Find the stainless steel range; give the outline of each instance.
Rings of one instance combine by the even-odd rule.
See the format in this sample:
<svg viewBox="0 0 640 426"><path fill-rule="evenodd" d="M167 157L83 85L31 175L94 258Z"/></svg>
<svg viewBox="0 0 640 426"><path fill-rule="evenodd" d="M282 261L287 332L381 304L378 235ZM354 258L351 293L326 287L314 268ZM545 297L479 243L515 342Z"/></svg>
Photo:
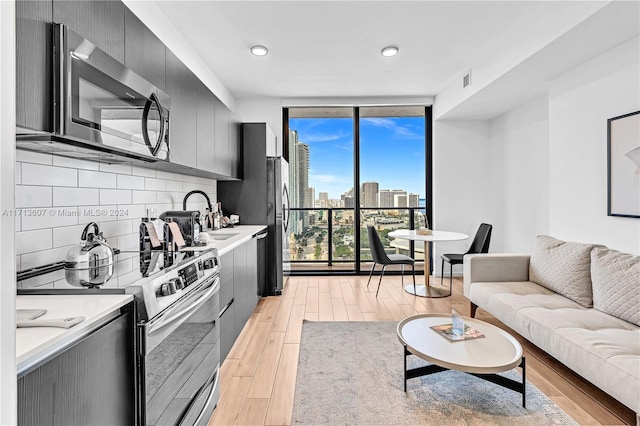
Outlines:
<svg viewBox="0 0 640 426"><path fill-rule="evenodd" d="M206 425L217 403L219 395L220 337L218 318L219 308L220 268L217 251L213 249L182 261L129 287L130 291L141 290L145 312L140 312L139 319L140 343L140 363L139 376L141 392L141 424L152 425Z"/></svg>
<svg viewBox="0 0 640 426"><path fill-rule="evenodd" d="M21 290L20 294L99 293L126 293L135 295L137 310L138 340L138 367L137 371L138 393L138 425L207 425L219 398L220 337L219 322L219 311L220 265L217 250L214 248L202 251L172 251L156 250L134 251L117 251L116 261L133 258L139 260L139 270L132 272L138 277L126 288L105 288L33 290ZM19 271L18 281L37 275L32 271ZM52 265L47 265L43 268L53 275L57 273Z"/></svg>

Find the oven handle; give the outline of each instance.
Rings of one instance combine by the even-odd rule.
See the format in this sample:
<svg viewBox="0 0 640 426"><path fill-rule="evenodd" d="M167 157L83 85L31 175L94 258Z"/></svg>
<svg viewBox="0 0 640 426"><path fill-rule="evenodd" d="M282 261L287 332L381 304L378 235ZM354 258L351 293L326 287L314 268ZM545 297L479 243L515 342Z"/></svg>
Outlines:
<svg viewBox="0 0 640 426"><path fill-rule="evenodd" d="M163 315L158 318L156 322L151 323L146 336L152 336L164 328L186 317L206 303L210 298L218 289L219 276L213 277L194 293L182 300L180 303L169 310ZM191 303L195 297L200 295L205 288L208 288L204 294L199 297L192 303ZM186 305L188 306L183 309L179 309Z"/></svg>
<svg viewBox="0 0 640 426"><path fill-rule="evenodd" d="M207 399L196 419L193 423L193 425L200 425L200 423L203 419L203 417L207 411L207 409L211 403L213 397L218 386L219 378L219 364L218 364L213 374L201 388L196 396L193 400L196 401L205 390L210 386L209 394L207 395ZM179 425L182 426L182 421Z"/></svg>

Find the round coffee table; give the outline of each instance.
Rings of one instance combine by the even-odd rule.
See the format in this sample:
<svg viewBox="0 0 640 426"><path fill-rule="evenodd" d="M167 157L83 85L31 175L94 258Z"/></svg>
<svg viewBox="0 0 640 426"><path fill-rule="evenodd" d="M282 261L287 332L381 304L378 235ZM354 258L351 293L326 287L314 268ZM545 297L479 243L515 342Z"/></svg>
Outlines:
<svg viewBox="0 0 640 426"><path fill-rule="evenodd" d="M525 383L526 379L525 360L522 347L516 339L505 331L493 325L474 318L462 317L465 324L481 332L485 337L461 341L451 341L434 330L430 327L451 323L451 315L441 314L421 314L406 318L398 324L397 335L404 348L404 391L408 379L414 378L449 370L456 370L467 373L518 392L522 394L522 405L525 406ZM433 364L407 370L407 358L412 354ZM495 374L517 368L522 367L522 382L517 381Z"/></svg>

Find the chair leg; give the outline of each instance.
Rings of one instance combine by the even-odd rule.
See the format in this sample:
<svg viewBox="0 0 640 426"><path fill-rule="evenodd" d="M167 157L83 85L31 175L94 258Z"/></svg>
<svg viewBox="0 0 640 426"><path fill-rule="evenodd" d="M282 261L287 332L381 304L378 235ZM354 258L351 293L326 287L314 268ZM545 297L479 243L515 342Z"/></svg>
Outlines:
<svg viewBox="0 0 640 426"><path fill-rule="evenodd" d="M442 259L441 264L441 286L443 285L444 269L444 259Z"/></svg>
<svg viewBox="0 0 640 426"><path fill-rule="evenodd" d="M413 263L412 265L412 274L413 278L414 294L415 296L417 293L416 287L415 274L415 267Z"/></svg>
<svg viewBox="0 0 640 426"><path fill-rule="evenodd" d="M404 264L402 264L401 267L402 271L401 269L401 283L402 287L404 287L403 283L404 271Z"/></svg>
<svg viewBox="0 0 640 426"><path fill-rule="evenodd" d="M376 264L375 262L374 262L371 269L368 282L367 287L369 286L373 271L374 271Z"/></svg>
<svg viewBox="0 0 640 426"><path fill-rule="evenodd" d="M376 292L376 296L377 298L378 294L381 283L382 278L383 278L386 265L383 265L380 278L379 281L378 287Z"/></svg>
<svg viewBox="0 0 640 426"><path fill-rule="evenodd" d="M452 272L453 264L450 264L450 288L452 288Z"/></svg>

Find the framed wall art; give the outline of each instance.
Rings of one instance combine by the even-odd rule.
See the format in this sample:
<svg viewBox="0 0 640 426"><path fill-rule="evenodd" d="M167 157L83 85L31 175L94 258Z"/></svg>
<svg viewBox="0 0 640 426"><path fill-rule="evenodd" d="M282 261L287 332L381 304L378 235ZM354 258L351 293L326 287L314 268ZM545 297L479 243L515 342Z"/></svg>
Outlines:
<svg viewBox="0 0 640 426"><path fill-rule="evenodd" d="M630 113L613 118L607 119L608 185L608 215L635 218L640 218L640 111Z"/></svg>

